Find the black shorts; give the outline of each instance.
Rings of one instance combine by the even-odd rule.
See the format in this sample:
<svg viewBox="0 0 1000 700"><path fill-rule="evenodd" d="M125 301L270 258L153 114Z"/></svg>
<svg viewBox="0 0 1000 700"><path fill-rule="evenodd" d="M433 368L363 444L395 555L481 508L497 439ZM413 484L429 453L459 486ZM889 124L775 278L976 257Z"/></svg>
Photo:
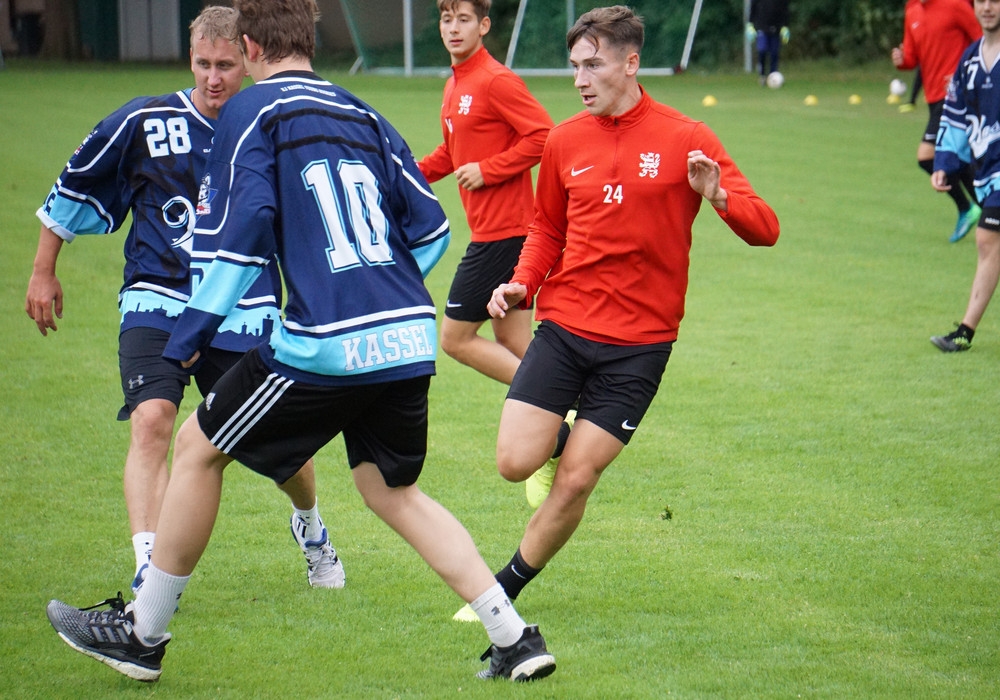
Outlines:
<svg viewBox="0 0 1000 700"><path fill-rule="evenodd" d="M922 140L935 145L936 142L940 120L943 112L944 100L928 104L929 110L929 117Z"/></svg>
<svg viewBox="0 0 1000 700"><path fill-rule="evenodd" d="M154 399L168 400L179 408L186 388L190 384L191 374L173 362L163 358L162 353L171 334L157 328L137 327L121 332L119 339L119 362L122 387L125 402L116 417L121 421L129 420L132 411L143 401ZM203 397L221 376L240 359L242 353L211 348L207 351L194 376Z"/></svg>
<svg viewBox="0 0 1000 700"><path fill-rule="evenodd" d="M579 396L577 419L584 419L597 425L627 445L655 396L672 349L672 342L633 346L615 345L588 340L577 336L549 321L543 321L539 325L515 376L507 397L527 403L563 416Z"/></svg>
<svg viewBox="0 0 1000 700"><path fill-rule="evenodd" d="M469 245L459 264L448 295L445 311L447 317L458 321L475 322L482 322L490 319L487 307L493 292L498 286L511 280L525 237L515 237L483 243L474 242Z"/></svg>
<svg viewBox="0 0 1000 700"><path fill-rule="evenodd" d="M388 487L411 485L417 481L426 456L429 376L378 384L338 387L313 385L295 381L270 370L262 361L257 349L252 349L219 380L197 410L198 425L214 446L251 469L281 484L296 473L304 463L338 434L343 432L350 468L367 461L376 464Z"/></svg>
<svg viewBox="0 0 1000 700"><path fill-rule="evenodd" d="M1000 191L987 196L983 206L981 215L978 223L978 227L995 232L1000 232L1000 206L996 206L1000 203ZM992 200L996 200L995 205Z"/></svg>

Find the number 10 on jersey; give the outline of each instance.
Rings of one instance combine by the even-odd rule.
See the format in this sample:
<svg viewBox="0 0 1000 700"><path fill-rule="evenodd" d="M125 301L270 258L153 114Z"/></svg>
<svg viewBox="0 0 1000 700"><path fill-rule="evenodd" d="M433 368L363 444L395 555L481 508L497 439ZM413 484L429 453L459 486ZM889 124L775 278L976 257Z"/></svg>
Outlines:
<svg viewBox="0 0 1000 700"><path fill-rule="evenodd" d="M313 193L327 232L330 246L327 250L332 272L337 272L356 267L362 264L375 265L392 264L392 256L387 240L388 226L384 213L379 206L380 200L377 178L362 162L342 160L338 163L335 178L326 159L309 163L301 172L305 187Z"/></svg>

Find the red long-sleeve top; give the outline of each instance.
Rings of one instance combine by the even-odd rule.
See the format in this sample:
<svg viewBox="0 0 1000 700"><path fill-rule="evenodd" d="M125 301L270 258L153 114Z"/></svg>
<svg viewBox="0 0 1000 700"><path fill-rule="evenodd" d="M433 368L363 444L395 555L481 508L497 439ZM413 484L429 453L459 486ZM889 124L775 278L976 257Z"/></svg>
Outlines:
<svg viewBox="0 0 1000 700"><path fill-rule="evenodd" d="M467 163L478 162L485 182L483 187L471 191L459 186L459 192L474 242L487 242L525 235L533 213L533 200L531 168L539 162L546 137L553 123L547 112L532 95L519 77L481 48L468 59L452 67L453 73L445 85L441 115L444 142L417 164L429 182L435 182Z"/></svg>
<svg viewBox="0 0 1000 700"><path fill-rule="evenodd" d="M771 246L779 237L779 223L771 207L756 194L708 126L653 100L644 92L639 104L622 116L602 118L580 113L552 129L543 152L536 191L536 212L512 280L527 286L529 300L537 293L537 319L548 319L585 338L620 345L639 345L675 340L683 313L687 287L692 224L704 198L690 187L687 175L687 153L699 149L722 166L720 184L728 194L728 210L716 212L737 235L751 245Z"/></svg>
<svg viewBox="0 0 1000 700"><path fill-rule="evenodd" d="M967 0L909 0L905 8L903 48L903 63L897 67L901 70L911 70L920 67L926 102L933 103L945 99L948 84L957 67L962 54L971 43L981 37L982 31L971 5Z"/></svg>

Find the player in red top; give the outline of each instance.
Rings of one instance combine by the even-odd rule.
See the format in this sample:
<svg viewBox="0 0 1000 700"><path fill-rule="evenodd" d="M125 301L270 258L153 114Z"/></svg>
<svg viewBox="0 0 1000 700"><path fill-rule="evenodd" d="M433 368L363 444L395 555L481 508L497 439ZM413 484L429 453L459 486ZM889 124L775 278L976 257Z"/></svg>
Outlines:
<svg viewBox="0 0 1000 700"><path fill-rule="evenodd" d="M897 69L907 71L919 67L929 111L929 119L917 151L918 165L930 175L933 171L934 147L948 84L965 49L983 34L968 0L909 0L906 6L903 44L891 50L891 58ZM969 165L957 175L964 187L951 187L948 192L958 208L958 220L950 239L951 243L960 240L976 225L982 212L976 201L973 166Z"/></svg>
<svg viewBox="0 0 1000 700"><path fill-rule="evenodd" d="M417 165L430 183L454 172L471 232L471 241L457 271L449 293L441 329L441 347L448 355L486 375L509 385L531 338L531 310L520 310L491 322L496 343L477 334L490 317L485 308L496 285L510 279L533 213L531 168L538 163L552 120L518 76L492 57L482 43L490 28L490 0L438 0L441 37L451 56L453 75L445 85L441 116L444 141Z"/></svg>
<svg viewBox="0 0 1000 700"><path fill-rule="evenodd" d="M497 577L512 600L567 542L582 519L587 501L602 473L628 443L656 393L684 311L692 224L704 199L738 236L753 246L773 246L780 232L776 213L756 194L709 127L651 99L637 81L644 24L628 7L595 8L581 16L566 36L576 84L586 111L554 127L546 144L539 172L534 219L512 280L495 289L488 310L498 318L537 295L537 314L541 322L511 385L500 420L497 450L498 469L505 480L523 481L547 460L565 412L579 396L578 416L561 457L549 495L531 517L517 553Z"/></svg>

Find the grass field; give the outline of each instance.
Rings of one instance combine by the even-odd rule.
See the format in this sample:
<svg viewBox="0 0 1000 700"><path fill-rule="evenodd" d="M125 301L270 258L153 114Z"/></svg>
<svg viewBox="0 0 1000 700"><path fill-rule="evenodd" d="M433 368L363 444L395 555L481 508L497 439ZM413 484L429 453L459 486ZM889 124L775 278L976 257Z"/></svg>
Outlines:
<svg viewBox="0 0 1000 700"><path fill-rule="evenodd" d="M34 215L67 158L95 122L135 94L157 94L190 84L183 68L71 68L11 62L0 74L0 302L0 426L0 543L0 695L11 698L152 697L225 698L994 698L1000 695L1000 439L1000 329L995 312L988 314L969 353L943 356L927 341L962 317L975 264L975 242L947 243L956 215L949 199L932 191L914 156L927 111L903 115L884 101L893 71L886 65L847 70L831 64L787 67L782 91L763 90L748 75L687 75L643 80L651 95L709 123L782 222L782 238L774 249L751 249L732 235L706 205L696 223L688 311L658 396L632 443L606 473L573 540L517 601L523 617L540 624L560 667L554 677L525 687L474 679L486 638L481 628L449 621L461 602L360 502L336 441L317 456L321 507L349 577L344 591L311 590L287 527L288 503L274 487L236 464L230 468L216 532L176 615L161 682L139 685L71 651L53 634L43 610L50 597L85 606L127 588L133 564L120 480L129 431L114 419L120 400L115 343L123 234L79 241L63 251L59 269L67 300L59 331L43 339L22 310L39 225ZM421 486L464 521L491 567L507 563L529 514L521 487L501 481L491 460L504 388L442 356L432 388L431 449ZM323 74L368 100L397 126L419 157L437 144L441 80ZM451 177L434 187L453 223L453 247L427 281L440 307L468 233ZM529 85L557 121L580 109L569 78L531 79ZM717 96L718 106L702 107L705 94Z"/></svg>

